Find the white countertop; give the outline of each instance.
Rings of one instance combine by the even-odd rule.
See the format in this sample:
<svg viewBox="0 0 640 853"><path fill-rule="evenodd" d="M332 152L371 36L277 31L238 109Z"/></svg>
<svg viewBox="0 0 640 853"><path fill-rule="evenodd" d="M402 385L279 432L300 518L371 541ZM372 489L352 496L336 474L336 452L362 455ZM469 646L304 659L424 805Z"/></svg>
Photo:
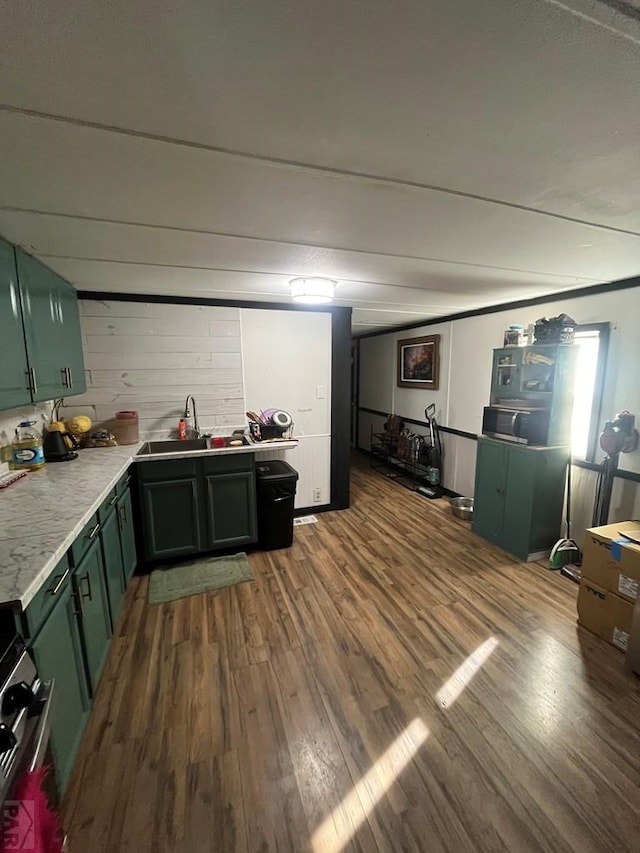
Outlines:
<svg viewBox="0 0 640 853"><path fill-rule="evenodd" d="M245 446L135 456L142 444L114 447L83 449L75 461L46 464L42 469L30 473L0 492L0 605L10 604L26 608L92 515L96 512L108 493L133 463L235 453L261 453L297 447L297 440L291 440Z"/></svg>

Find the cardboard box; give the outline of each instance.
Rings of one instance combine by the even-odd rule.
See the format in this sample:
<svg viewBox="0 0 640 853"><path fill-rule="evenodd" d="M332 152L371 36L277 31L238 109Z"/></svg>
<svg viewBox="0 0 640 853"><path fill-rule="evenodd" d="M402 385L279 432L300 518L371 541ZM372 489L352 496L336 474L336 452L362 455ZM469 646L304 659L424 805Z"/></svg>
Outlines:
<svg viewBox="0 0 640 853"><path fill-rule="evenodd" d="M626 652L628 647L634 608L634 604L607 590L583 576L581 580L577 603L579 623L592 632L621 650Z"/></svg>
<svg viewBox="0 0 640 853"><path fill-rule="evenodd" d="M640 597L635 604L626 662L629 670L640 675Z"/></svg>
<svg viewBox="0 0 640 853"><path fill-rule="evenodd" d="M600 586L630 601L636 601L640 592L640 546L624 538L621 534L625 531L634 531L640 534L640 521L625 521L586 530L583 551L582 574Z"/></svg>

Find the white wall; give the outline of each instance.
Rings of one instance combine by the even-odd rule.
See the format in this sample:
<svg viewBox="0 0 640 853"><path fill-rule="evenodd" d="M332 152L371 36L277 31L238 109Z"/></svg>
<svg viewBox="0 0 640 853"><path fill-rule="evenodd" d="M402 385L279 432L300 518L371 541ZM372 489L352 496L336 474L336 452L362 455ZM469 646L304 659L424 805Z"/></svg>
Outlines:
<svg viewBox="0 0 640 853"><path fill-rule="evenodd" d="M294 432L299 441L297 449L270 454L271 458L285 458L300 474L296 503L298 507L310 506L314 503L328 503L330 499L331 387L331 315L325 312L270 311L243 308L240 313L241 321L244 382L247 409L258 411L269 408L281 408L290 413L294 422ZM320 499L314 502L314 492L320 489Z"/></svg>
<svg viewBox="0 0 640 853"><path fill-rule="evenodd" d="M565 311L579 323L611 322L611 333L602 410L602 422L625 408L635 413L640 427L640 383L637 378L640 361L640 287L598 294L576 297L526 308L519 308L360 340L360 405L420 420L424 419L424 408L430 403L436 403L438 421L445 426L477 434L481 432L482 412L489 399L492 357L492 350L502 345L504 331L512 322L527 325L543 316L550 317ZM440 389L436 392L397 388L395 370L397 339L440 333ZM462 494L472 495L475 475L475 442L458 436L445 436L444 486ZM573 513L577 533L590 524L596 473L573 467L575 485ZM612 521L640 515L640 490L634 482L617 480L614 490L610 517ZM382 420L360 413L359 445L368 449L370 425ZM621 469L640 473L640 450L621 458Z"/></svg>
<svg viewBox="0 0 640 853"><path fill-rule="evenodd" d="M200 430L217 434L248 426L245 411L276 407L291 412L300 446L286 453L286 458L300 474L296 506L301 507L330 502L331 396L331 317L330 313L132 302L81 300L80 307L87 380L87 393L69 399L60 413L66 418L79 413L88 414L95 423L109 422L119 410L133 409L139 412L141 439L173 438L189 392L196 398ZM314 502L314 491L320 489L320 500Z"/></svg>
<svg viewBox="0 0 640 853"><path fill-rule="evenodd" d="M384 411L393 411L394 407L395 379L395 341L392 335L381 336L363 339L360 344L360 359L366 366L366 370L360 365L359 394L360 405Z"/></svg>
<svg viewBox="0 0 640 853"><path fill-rule="evenodd" d="M175 437L179 419L183 414L186 397L191 392L196 399L201 430L217 433L243 426L245 422L239 309L226 307L109 301L80 300L80 307L87 385L87 393L68 399L68 407L61 409L64 416L80 412L88 414L96 423L110 421L118 410L134 409L139 413L141 437L151 439Z"/></svg>

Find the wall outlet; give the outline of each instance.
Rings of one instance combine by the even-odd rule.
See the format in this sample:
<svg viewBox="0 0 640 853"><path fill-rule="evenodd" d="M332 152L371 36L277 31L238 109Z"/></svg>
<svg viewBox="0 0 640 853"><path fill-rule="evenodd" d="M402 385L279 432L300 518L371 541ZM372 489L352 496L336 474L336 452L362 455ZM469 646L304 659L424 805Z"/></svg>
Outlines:
<svg viewBox="0 0 640 853"><path fill-rule="evenodd" d="M313 502L321 502L322 498L322 492L320 488L315 488L313 491Z"/></svg>

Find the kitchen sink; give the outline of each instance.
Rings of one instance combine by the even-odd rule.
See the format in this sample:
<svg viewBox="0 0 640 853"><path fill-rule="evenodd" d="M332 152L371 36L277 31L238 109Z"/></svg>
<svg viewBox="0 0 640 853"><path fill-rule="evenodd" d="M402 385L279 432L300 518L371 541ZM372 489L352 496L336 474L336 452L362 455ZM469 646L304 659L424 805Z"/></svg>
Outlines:
<svg viewBox="0 0 640 853"><path fill-rule="evenodd" d="M144 443L136 455L167 454L189 451L210 449L213 451L227 447L231 441L241 441L243 446L247 446L251 444L246 437L241 435L234 435L230 436L223 436L225 444L219 448L213 447L209 448L209 438L200 438L181 440L150 441Z"/></svg>

